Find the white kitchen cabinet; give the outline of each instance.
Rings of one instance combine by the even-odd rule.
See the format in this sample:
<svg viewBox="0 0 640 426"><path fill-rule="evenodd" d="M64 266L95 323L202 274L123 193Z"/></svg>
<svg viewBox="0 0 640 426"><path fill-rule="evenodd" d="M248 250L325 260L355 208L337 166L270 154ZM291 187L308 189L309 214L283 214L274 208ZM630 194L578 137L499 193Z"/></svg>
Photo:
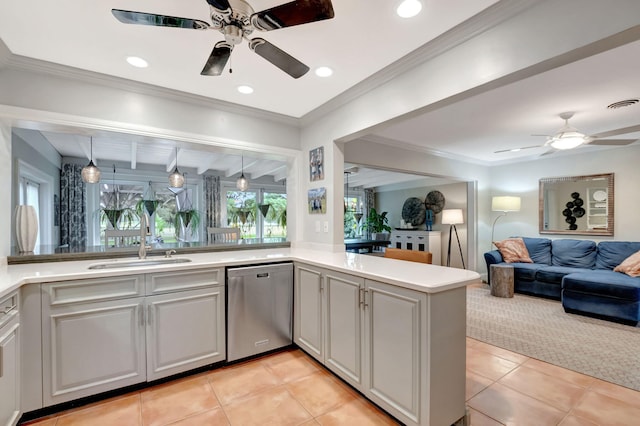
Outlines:
<svg viewBox="0 0 640 426"><path fill-rule="evenodd" d="M327 270L324 274L326 283L325 290L326 311L325 348L325 355L324 362L327 367L354 386L360 386L362 382L363 310L364 279L359 277Z"/></svg>
<svg viewBox="0 0 640 426"><path fill-rule="evenodd" d="M423 343L423 336L426 332L426 294L373 281L366 280L363 299L364 323L364 358L366 365L364 392L368 398L387 409L400 412L418 424L420 417L420 401L425 384L420 373L421 357L425 350Z"/></svg>
<svg viewBox="0 0 640 426"><path fill-rule="evenodd" d="M147 341L147 382L224 360L225 356L225 286L217 286L212 288L172 293L148 297L146 301L147 321L146 337Z"/></svg>
<svg viewBox="0 0 640 426"><path fill-rule="evenodd" d="M143 275L51 283L42 286L43 404L47 406L95 394L109 390L146 381L145 351Z"/></svg>
<svg viewBox="0 0 640 426"><path fill-rule="evenodd" d="M15 293L0 300L0 425L12 426L16 424L20 416L20 358L19 354L20 342L20 328L18 309L18 295Z"/></svg>
<svg viewBox="0 0 640 426"><path fill-rule="evenodd" d="M42 284L42 299L43 407L126 386L165 377L224 360L225 356L225 317L223 269L215 269L133 275Z"/></svg>
<svg viewBox="0 0 640 426"><path fill-rule="evenodd" d="M294 342L312 356L323 363L324 359L323 326L324 319L323 308L324 304L322 295L323 289L324 278L320 269L304 265L295 264L294 292Z"/></svg>
<svg viewBox="0 0 640 426"><path fill-rule="evenodd" d="M295 343L320 361L329 369L406 425L433 425L452 424L464 414L465 360L465 310L456 308L465 305L466 289L461 288L430 294L329 270L296 263L294 321Z"/></svg>

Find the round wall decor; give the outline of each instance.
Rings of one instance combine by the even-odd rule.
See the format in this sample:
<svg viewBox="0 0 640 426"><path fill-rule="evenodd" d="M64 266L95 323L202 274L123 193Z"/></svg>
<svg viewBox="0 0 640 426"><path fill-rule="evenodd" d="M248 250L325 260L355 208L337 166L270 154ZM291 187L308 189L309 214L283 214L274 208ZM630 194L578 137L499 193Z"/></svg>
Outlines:
<svg viewBox="0 0 640 426"><path fill-rule="evenodd" d="M417 226L422 224L425 222L426 214L426 209L424 203L418 198L414 197L410 197L404 202L402 210L402 219L413 226Z"/></svg>
<svg viewBox="0 0 640 426"><path fill-rule="evenodd" d="M435 214L439 213L443 210L445 203L445 196L439 191L435 190L428 193L425 199L425 208L431 210Z"/></svg>

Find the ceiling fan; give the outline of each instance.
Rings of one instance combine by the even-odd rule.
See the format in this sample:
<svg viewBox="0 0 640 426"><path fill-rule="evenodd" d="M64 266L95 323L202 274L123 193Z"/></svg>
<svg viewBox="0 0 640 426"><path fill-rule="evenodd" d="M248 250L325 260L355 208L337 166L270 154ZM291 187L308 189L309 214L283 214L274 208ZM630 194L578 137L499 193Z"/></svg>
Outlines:
<svg viewBox="0 0 640 426"><path fill-rule="evenodd" d="M574 112L565 112L558 115L565 121L565 125L554 135L532 135L535 136L547 136L547 141L542 145L538 145L494 151L494 153L515 152L526 149L545 147L550 147L550 150L541 155L551 154L559 150L567 150L576 148L583 145L593 145L620 146L629 145L638 139L603 139L608 137L632 133L640 131L640 125L632 126L613 130L592 135L586 135L569 125L569 119L573 117Z"/></svg>
<svg viewBox="0 0 640 426"><path fill-rule="evenodd" d="M258 37L249 39L254 30L269 31L334 18L334 13L331 0L297 0L257 12L244 0L205 0L209 5L212 24L201 20L116 9L112 9L112 14L122 23L204 30L215 29L224 35L225 40L216 43L200 75L218 76L222 73L234 47L246 39L250 49L292 77L297 79L309 71L309 67L267 41Z"/></svg>

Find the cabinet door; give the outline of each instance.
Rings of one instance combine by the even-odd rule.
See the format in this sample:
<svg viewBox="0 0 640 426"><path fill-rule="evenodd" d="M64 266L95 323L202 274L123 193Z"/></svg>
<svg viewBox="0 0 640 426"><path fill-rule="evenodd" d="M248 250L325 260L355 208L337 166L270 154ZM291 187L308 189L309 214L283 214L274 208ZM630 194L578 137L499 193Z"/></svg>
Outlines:
<svg viewBox="0 0 640 426"><path fill-rule="evenodd" d="M147 380L150 381L225 360L225 290L223 285L206 289L172 293L148 297L146 302L147 344Z"/></svg>
<svg viewBox="0 0 640 426"><path fill-rule="evenodd" d="M364 280L361 278L335 272L329 270L326 274L326 344L325 365L341 377L356 387L361 384L362 374L362 318L363 292Z"/></svg>
<svg viewBox="0 0 640 426"><path fill-rule="evenodd" d="M294 291L294 342L312 356L322 362L324 357L323 342L323 303L322 299L323 283L323 277L320 270L303 265L295 264Z"/></svg>
<svg viewBox="0 0 640 426"><path fill-rule="evenodd" d="M426 294L373 281L366 280L365 305L365 350L364 359L367 361L364 388L365 395L392 413L405 423L410 423L402 415L414 422L419 422L422 374L425 374L425 365L421 365L421 356L423 352L423 336L427 333L425 316L426 304Z"/></svg>
<svg viewBox="0 0 640 426"><path fill-rule="evenodd" d="M0 424L11 426L17 423L20 413L20 409L19 396L20 392L19 373L19 324L16 317L0 329Z"/></svg>
<svg viewBox="0 0 640 426"><path fill-rule="evenodd" d="M140 297L103 302L50 306L49 292L43 291L43 371L44 405L47 406L70 400L145 381L145 345L143 319L144 298Z"/></svg>

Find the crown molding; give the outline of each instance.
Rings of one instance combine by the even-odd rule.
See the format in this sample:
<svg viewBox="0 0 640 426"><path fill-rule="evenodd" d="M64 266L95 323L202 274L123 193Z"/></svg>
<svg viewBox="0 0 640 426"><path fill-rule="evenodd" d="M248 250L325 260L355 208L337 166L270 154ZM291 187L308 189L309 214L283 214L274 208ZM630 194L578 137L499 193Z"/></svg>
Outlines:
<svg viewBox="0 0 640 426"><path fill-rule="evenodd" d="M132 80L50 62L12 54L0 38L0 68L3 64L7 68L35 72L102 86L161 98L173 101L181 102L208 108L212 108L230 113L248 116L259 119L266 120L299 128L299 119L289 116L220 100ZM9 55L3 54L5 48Z"/></svg>
<svg viewBox="0 0 640 426"><path fill-rule="evenodd" d="M418 48L359 83L355 85L313 110L301 117L301 125L305 126L314 122L338 108L350 102L368 92L388 82L409 70L436 57L441 54L465 42L526 10L534 5L539 4L539 0L502 0L468 19Z"/></svg>

